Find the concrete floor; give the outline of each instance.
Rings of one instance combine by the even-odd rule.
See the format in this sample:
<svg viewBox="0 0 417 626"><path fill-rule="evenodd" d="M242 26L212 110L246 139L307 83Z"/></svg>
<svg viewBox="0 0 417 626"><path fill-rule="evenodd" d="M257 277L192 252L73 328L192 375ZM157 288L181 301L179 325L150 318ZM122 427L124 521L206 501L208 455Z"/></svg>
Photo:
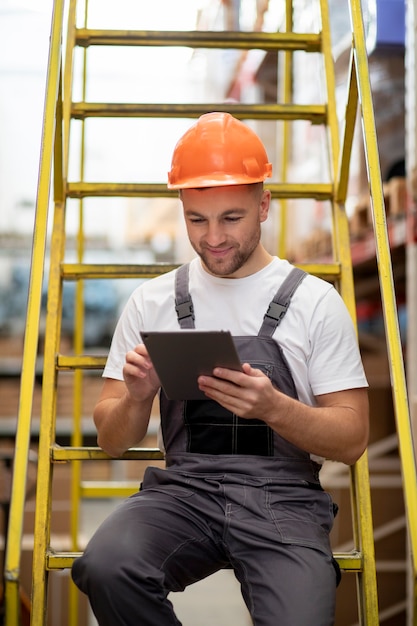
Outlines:
<svg viewBox="0 0 417 626"><path fill-rule="evenodd" d="M192 586L182 593L171 594L171 599L173 603L178 617L184 626L221 626L249 626L251 622L249 615L241 597L239 586L231 570L223 570Z"/></svg>

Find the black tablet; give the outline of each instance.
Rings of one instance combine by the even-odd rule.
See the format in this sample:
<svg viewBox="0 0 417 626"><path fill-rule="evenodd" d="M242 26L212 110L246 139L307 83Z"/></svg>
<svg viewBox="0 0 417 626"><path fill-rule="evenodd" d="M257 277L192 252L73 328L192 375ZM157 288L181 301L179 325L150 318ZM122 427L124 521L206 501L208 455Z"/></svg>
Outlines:
<svg viewBox="0 0 417 626"><path fill-rule="evenodd" d="M207 397L198 388L197 379L199 375L205 374L212 375L213 369L218 366L241 371L241 365L230 331L202 331L189 329L176 331L141 331L141 336L158 375L163 389L168 397L173 400L186 400L203 399Z"/></svg>

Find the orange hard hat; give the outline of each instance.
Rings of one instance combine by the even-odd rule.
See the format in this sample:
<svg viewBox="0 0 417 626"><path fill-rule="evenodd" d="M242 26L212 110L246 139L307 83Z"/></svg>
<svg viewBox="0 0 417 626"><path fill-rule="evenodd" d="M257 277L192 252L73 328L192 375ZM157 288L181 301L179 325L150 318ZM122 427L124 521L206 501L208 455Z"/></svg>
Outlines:
<svg viewBox="0 0 417 626"><path fill-rule="evenodd" d="M168 189L174 189L195 188L247 184L261 182L272 175L272 165L268 161L267 153L259 137L246 125L232 116L228 113L214 112L202 115L194 125L184 134L175 147L172 159L171 170L168 174Z"/></svg>

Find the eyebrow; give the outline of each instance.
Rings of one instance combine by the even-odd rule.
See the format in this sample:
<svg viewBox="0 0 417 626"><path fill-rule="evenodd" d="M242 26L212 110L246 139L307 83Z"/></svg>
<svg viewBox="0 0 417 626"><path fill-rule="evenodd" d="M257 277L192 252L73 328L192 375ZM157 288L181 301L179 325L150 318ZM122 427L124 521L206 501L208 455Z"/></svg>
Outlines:
<svg viewBox="0 0 417 626"><path fill-rule="evenodd" d="M219 214L218 217L226 217L230 215L242 215L246 213L246 209L242 208L233 208L225 211ZM207 216L201 213L197 210L191 208L184 211L185 216L192 216L192 215L204 218Z"/></svg>

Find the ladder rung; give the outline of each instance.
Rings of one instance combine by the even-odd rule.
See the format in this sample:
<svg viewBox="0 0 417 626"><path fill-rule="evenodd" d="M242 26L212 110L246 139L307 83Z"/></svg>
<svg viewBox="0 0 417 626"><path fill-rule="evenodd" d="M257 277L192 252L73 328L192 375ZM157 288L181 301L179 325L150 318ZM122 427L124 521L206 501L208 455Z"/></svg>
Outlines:
<svg viewBox="0 0 417 626"><path fill-rule="evenodd" d="M110 30L88 29L76 29L75 44L85 48L93 45L106 46L115 46L174 47L179 46L183 47L215 49L221 48L228 49L239 49L286 50L291 51L302 50L306 52L321 52L321 35L314 33L279 33L228 31L160 31L126 30Z"/></svg>
<svg viewBox="0 0 417 626"><path fill-rule="evenodd" d="M73 370L77 369L88 370L94 370L103 369L105 365L107 357L105 356L88 355L70 356L58 354L56 360L56 365L58 370Z"/></svg>
<svg viewBox="0 0 417 626"><path fill-rule="evenodd" d="M88 481L86 482L82 482L80 488L80 493L82 498L89 498L93 499L98 498L113 498L117 497L121 498L128 497L139 490L139 485L138 481Z"/></svg>
<svg viewBox="0 0 417 626"><path fill-rule="evenodd" d="M305 199L309 198L317 200L331 200L333 195L333 185L329 183L266 183L266 186L271 192L272 197L278 199Z"/></svg>
<svg viewBox="0 0 417 626"><path fill-rule="evenodd" d="M148 184L126 183L98 183L75 182L67 184L67 195L71 198L98 197L178 197L178 190L169 190L165 184Z"/></svg>
<svg viewBox="0 0 417 626"><path fill-rule="evenodd" d="M198 104L174 104L110 103L73 102L71 114L74 119L84 119L90 117L115 117L132 118L136 117L195 118L210 111L227 112L240 119L281 120L293 121L298 120L307 120L315 124L325 124L327 117L327 110L325 105L299 105L295 104L287 105L283 104L263 105L220 104L216 103Z"/></svg>
<svg viewBox="0 0 417 626"><path fill-rule="evenodd" d="M82 447L60 446L56 445L51 447L51 460L54 462L60 462L80 460L114 460L114 458L104 452L101 448L95 447ZM164 460L164 454L157 448L131 448L118 458L124 460Z"/></svg>
<svg viewBox="0 0 417 626"><path fill-rule="evenodd" d="M112 183L73 182L67 184L67 195L72 198L95 197L178 197L178 190L169 190L165 184ZM305 184L299 183L267 183L266 186L271 192L272 197L276 199L301 199L310 198L323 201L332 199L333 191L333 187L331 183L309 183Z"/></svg>
<svg viewBox="0 0 417 626"><path fill-rule="evenodd" d="M71 568L75 560L81 556L83 552L60 552L50 551L46 553L46 570L60 570L67 569Z"/></svg>
<svg viewBox="0 0 417 626"><path fill-rule="evenodd" d="M83 552L57 552L49 551L46 556L46 566L48 570L66 569L71 567L75 559L81 556ZM334 553L334 557L343 571L350 572L358 572L362 571L363 561L361 554L355 551L354 552L342 553Z"/></svg>
<svg viewBox="0 0 417 626"><path fill-rule="evenodd" d="M69 280L74 280L86 278L104 278L108 279L113 278L152 278L163 274L177 268L178 264L164 264L159 264L133 265L117 264L110 265L98 264L63 264L61 267L61 274L64 279Z"/></svg>
<svg viewBox="0 0 417 626"><path fill-rule="evenodd" d="M175 264L124 265L120 264L107 265L101 264L62 264L61 269L62 277L66 280L91 279L126 278L152 278L176 269L179 265ZM318 263L312 264L295 264L302 269L311 274L329 279L334 279L340 277L341 267L339 263Z"/></svg>
<svg viewBox="0 0 417 626"><path fill-rule="evenodd" d="M295 264L299 267L308 273L325 279L333 281L341 276L341 267L340 263L317 263L315 264Z"/></svg>
<svg viewBox="0 0 417 626"><path fill-rule="evenodd" d="M339 565L340 569L344 571L359 572L363 570L363 558L360 552L357 551L347 552L348 553L340 552L335 552L333 556Z"/></svg>

